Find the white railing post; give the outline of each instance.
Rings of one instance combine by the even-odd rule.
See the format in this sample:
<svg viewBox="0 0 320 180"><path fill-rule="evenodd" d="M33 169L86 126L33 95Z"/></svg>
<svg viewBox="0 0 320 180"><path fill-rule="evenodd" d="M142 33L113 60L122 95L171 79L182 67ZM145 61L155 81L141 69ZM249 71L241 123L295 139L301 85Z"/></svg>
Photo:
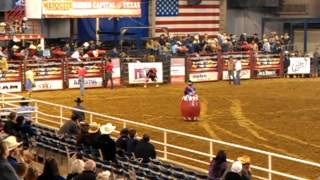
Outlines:
<svg viewBox="0 0 320 180"><path fill-rule="evenodd" d="M123 121L123 128L126 128L127 127L126 122Z"/></svg>
<svg viewBox="0 0 320 180"><path fill-rule="evenodd" d="M209 151L210 155L213 155L213 142L212 141L209 142L210 144L209 143L210 147L210 153ZM211 161L211 157L209 157L209 163Z"/></svg>
<svg viewBox="0 0 320 180"><path fill-rule="evenodd" d="M164 131L164 159L167 160L167 133L168 132Z"/></svg>
<svg viewBox="0 0 320 180"><path fill-rule="evenodd" d="M269 178L267 179L272 180L272 171L271 173L272 169L272 157L269 153L268 158L268 170L269 170L268 174Z"/></svg>
<svg viewBox="0 0 320 180"><path fill-rule="evenodd" d="M90 113L90 124L92 124L93 120L93 115L94 114Z"/></svg>
<svg viewBox="0 0 320 180"><path fill-rule="evenodd" d="M38 102L35 102L35 122L38 123L38 113L39 107L38 106Z"/></svg>
<svg viewBox="0 0 320 180"><path fill-rule="evenodd" d="M63 123L63 108L64 107L60 106L60 127L62 127Z"/></svg>
<svg viewBox="0 0 320 180"><path fill-rule="evenodd" d="M1 98L2 108L4 108L4 93L1 93Z"/></svg>

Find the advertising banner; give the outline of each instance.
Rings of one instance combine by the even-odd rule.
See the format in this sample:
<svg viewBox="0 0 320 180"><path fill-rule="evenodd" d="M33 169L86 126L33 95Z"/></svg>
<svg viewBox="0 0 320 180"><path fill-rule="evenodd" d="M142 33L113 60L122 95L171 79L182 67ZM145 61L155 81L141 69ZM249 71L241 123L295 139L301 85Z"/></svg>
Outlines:
<svg viewBox="0 0 320 180"><path fill-rule="evenodd" d="M171 77L170 80L172 84L178 84L185 83L185 58L171 58L171 62L170 73Z"/></svg>
<svg viewBox="0 0 320 180"><path fill-rule="evenodd" d="M240 79L250 79L251 75L251 73L250 69L243 69L245 70L241 70L240 77ZM229 80L229 76L228 71L223 71L223 80ZM234 76L236 76L236 72L234 70Z"/></svg>
<svg viewBox="0 0 320 180"><path fill-rule="evenodd" d="M103 85L103 81L102 77L86 77L88 78L84 78L85 84L85 88L87 88L102 87ZM69 88L80 88L79 81L79 79L77 78L72 78L68 80L69 84Z"/></svg>
<svg viewBox="0 0 320 180"><path fill-rule="evenodd" d="M34 86L33 91L50 90L54 90L63 89L63 80L36 80L35 83L35 88Z"/></svg>
<svg viewBox="0 0 320 180"><path fill-rule="evenodd" d="M190 73L189 76L189 80L191 80L193 82L197 82L210 81L214 81L218 80L218 72L200 72L198 73Z"/></svg>
<svg viewBox="0 0 320 180"><path fill-rule="evenodd" d="M218 80L218 57L217 55L214 55L210 56L201 56L189 57L188 59L189 69L188 67L189 76L189 80L196 82L207 81L214 81Z"/></svg>
<svg viewBox="0 0 320 180"><path fill-rule="evenodd" d="M294 57L290 58L290 66L288 68L288 74L310 74L310 58L304 57Z"/></svg>
<svg viewBox="0 0 320 180"><path fill-rule="evenodd" d="M120 86L121 84L121 80L120 82L121 78L120 63L120 59L118 58L112 58L111 61L112 59L113 68L113 72L112 77L114 86ZM110 85L111 85L109 81L108 83Z"/></svg>
<svg viewBox="0 0 320 180"><path fill-rule="evenodd" d="M93 17L91 18L102 17L141 17L141 0L43 0L41 4L42 13L43 17L48 18L86 18Z"/></svg>
<svg viewBox="0 0 320 180"><path fill-rule="evenodd" d="M0 90L6 92L21 92L22 90L22 86L21 82L0 82Z"/></svg>
<svg viewBox="0 0 320 180"><path fill-rule="evenodd" d="M129 84L141 84L146 82L147 78L147 72L151 69L155 69L156 71L156 75L157 77L155 82L149 81L147 82L150 83L163 83L163 67L161 62L157 63L130 63L128 64L129 74Z"/></svg>

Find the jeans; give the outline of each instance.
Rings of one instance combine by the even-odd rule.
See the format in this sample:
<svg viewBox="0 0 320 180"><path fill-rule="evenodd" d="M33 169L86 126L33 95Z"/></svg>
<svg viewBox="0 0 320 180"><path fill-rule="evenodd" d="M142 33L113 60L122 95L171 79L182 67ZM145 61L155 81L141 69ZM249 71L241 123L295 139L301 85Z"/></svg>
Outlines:
<svg viewBox="0 0 320 180"><path fill-rule="evenodd" d="M232 81L235 81L234 71L230 70L228 70L229 83L231 84Z"/></svg>
<svg viewBox="0 0 320 180"><path fill-rule="evenodd" d="M240 76L241 70L237 71L236 72L235 85L240 85Z"/></svg>
<svg viewBox="0 0 320 180"><path fill-rule="evenodd" d="M113 85L112 72L106 72L105 77L106 83L106 87L108 87L108 82L110 79L111 84L111 88L113 89Z"/></svg>
<svg viewBox="0 0 320 180"><path fill-rule="evenodd" d="M79 77L79 81L80 91L80 95L83 96L84 96L84 77Z"/></svg>

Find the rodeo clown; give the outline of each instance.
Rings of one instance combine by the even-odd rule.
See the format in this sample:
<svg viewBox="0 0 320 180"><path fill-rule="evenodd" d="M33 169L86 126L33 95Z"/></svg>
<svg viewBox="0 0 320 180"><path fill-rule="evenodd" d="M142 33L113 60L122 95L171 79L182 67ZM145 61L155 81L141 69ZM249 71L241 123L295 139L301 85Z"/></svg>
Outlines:
<svg viewBox="0 0 320 180"><path fill-rule="evenodd" d="M181 102L180 106L181 114L182 118L186 121L194 121L198 120L200 113L200 104L199 102L198 95L196 94L196 90L194 86L193 88L193 84L192 81L188 81L188 85L185 89L184 91L184 95Z"/></svg>
<svg viewBox="0 0 320 180"><path fill-rule="evenodd" d="M184 93L185 97L187 95L195 95L196 94L196 90L194 86L193 88L193 84L191 80L188 81L188 86L185 88Z"/></svg>
<svg viewBox="0 0 320 180"><path fill-rule="evenodd" d="M157 83L157 69L155 68L151 68L147 71L146 76L146 81L144 87L145 88L147 88L147 84L149 81L150 80L152 81L150 82L154 82L156 83L156 87L160 87L159 86Z"/></svg>

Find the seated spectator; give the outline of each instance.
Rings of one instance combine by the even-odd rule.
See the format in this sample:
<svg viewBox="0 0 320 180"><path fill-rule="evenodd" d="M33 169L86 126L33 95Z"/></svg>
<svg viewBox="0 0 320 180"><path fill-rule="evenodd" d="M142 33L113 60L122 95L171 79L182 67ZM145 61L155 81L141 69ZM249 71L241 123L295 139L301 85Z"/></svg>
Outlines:
<svg viewBox="0 0 320 180"><path fill-rule="evenodd" d="M102 126L101 125L100 130L101 135L98 139L98 146L100 150L101 148L102 155L104 160L115 160L116 154L116 144L112 138L111 140L110 134L117 128L110 123L107 124Z"/></svg>
<svg viewBox="0 0 320 180"><path fill-rule="evenodd" d="M79 97L73 101L77 104L72 108L80 109L78 110L73 110L72 111L72 115L74 115L78 116L80 122L85 120L85 113L81 111L78 111L81 110L85 110L85 108L80 104L84 101L80 99L82 98L80 98Z"/></svg>
<svg viewBox="0 0 320 180"><path fill-rule="evenodd" d="M71 56L71 58L76 59L78 60L76 61L81 61L81 50L82 52L81 48L77 48L76 51L73 52Z"/></svg>
<svg viewBox="0 0 320 180"><path fill-rule="evenodd" d="M66 180L71 180L75 177L79 175L83 172L85 163L84 164L83 160L77 159L75 160L71 163L71 173L67 175L67 176Z"/></svg>
<svg viewBox="0 0 320 180"><path fill-rule="evenodd" d="M63 126L59 129L58 134L72 136L78 136L80 133L80 127L79 118L77 116L73 115L72 114L71 120L65 122Z"/></svg>
<svg viewBox="0 0 320 180"><path fill-rule="evenodd" d="M222 150L220 150L217 154L215 158L213 158L210 164L209 169L209 177L213 179L214 180L218 180L222 178L227 171L227 167L228 167L226 159L226 155L224 151Z"/></svg>
<svg viewBox="0 0 320 180"><path fill-rule="evenodd" d="M127 142L127 153L131 154L134 153L136 147L138 143L138 139L136 139L136 130L134 129L130 129L129 132L129 138Z"/></svg>
<svg viewBox="0 0 320 180"><path fill-rule="evenodd" d="M95 148L98 148L98 139L100 135L100 131L99 133L100 128L100 124L98 124L95 122L94 122L90 124L89 125L87 132L84 132L82 136L82 140L81 140L77 143L82 143L86 146L91 146Z"/></svg>
<svg viewBox="0 0 320 180"><path fill-rule="evenodd" d="M226 174L225 179L226 180L242 180L241 176L240 174L242 170L242 166L241 162L237 161L235 161L232 165L230 170L232 170Z"/></svg>
<svg viewBox="0 0 320 180"><path fill-rule="evenodd" d="M128 128L123 128L125 129L122 129L120 133L120 137L116 140L116 146L118 150L117 154L121 156L125 155L122 153L125 152L127 149L127 143L129 139L128 135L129 131Z"/></svg>
<svg viewBox="0 0 320 180"><path fill-rule="evenodd" d="M10 136L5 139L4 140L5 144L6 143L9 153L7 158L8 160L8 161L15 170L17 163L16 155L17 157L18 153L17 149L21 144L22 143L18 143L16 137L14 136Z"/></svg>
<svg viewBox="0 0 320 180"><path fill-rule="evenodd" d="M9 155L9 151L7 143L4 141L0 141L0 164L1 180L19 180L19 178L16 173L13 167L12 167L7 159L8 155Z"/></svg>
<svg viewBox="0 0 320 180"><path fill-rule="evenodd" d="M26 174L24 178L24 180L37 180L38 178L38 173L37 169L33 168L35 167L30 166L29 167Z"/></svg>
<svg viewBox="0 0 320 180"><path fill-rule="evenodd" d="M16 135L17 133L17 127L16 118L16 114L15 112L11 112L8 117L8 121L5 123L4 128L4 132L9 135Z"/></svg>
<svg viewBox="0 0 320 180"><path fill-rule="evenodd" d="M28 165L25 163L19 163L16 165L16 169L15 169L18 176L21 180L24 180L25 175L26 176L28 168Z"/></svg>
<svg viewBox="0 0 320 180"><path fill-rule="evenodd" d="M38 177L38 180L64 180L64 179L60 174L59 170L58 165L55 159L47 159L44 165L42 174Z"/></svg>
<svg viewBox="0 0 320 180"><path fill-rule="evenodd" d="M1 118L0 119L0 133L2 133L4 129L5 124Z"/></svg>
<svg viewBox="0 0 320 180"><path fill-rule="evenodd" d="M98 174L96 179L99 180L109 180L110 175L111 175L110 171L104 171L102 172L101 172Z"/></svg>
<svg viewBox="0 0 320 180"><path fill-rule="evenodd" d="M84 165L84 171L80 174L73 178L73 180L96 180L96 173L95 175L96 167L96 163L92 160L87 160Z"/></svg>
<svg viewBox="0 0 320 180"><path fill-rule="evenodd" d="M242 166L242 169L241 174L242 180L251 180L251 176L252 176L250 165L251 161L250 162L250 157L246 155L239 157L236 159L241 162Z"/></svg>
<svg viewBox="0 0 320 180"><path fill-rule="evenodd" d="M145 134L144 134L142 139L139 142L136 147L134 154L136 158L141 158L143 159L143 163L145 163L149 162L149 158L154 159L156 158L156 153L155 148L150 142L149 144L150 139L149 135Z"/></svg>

